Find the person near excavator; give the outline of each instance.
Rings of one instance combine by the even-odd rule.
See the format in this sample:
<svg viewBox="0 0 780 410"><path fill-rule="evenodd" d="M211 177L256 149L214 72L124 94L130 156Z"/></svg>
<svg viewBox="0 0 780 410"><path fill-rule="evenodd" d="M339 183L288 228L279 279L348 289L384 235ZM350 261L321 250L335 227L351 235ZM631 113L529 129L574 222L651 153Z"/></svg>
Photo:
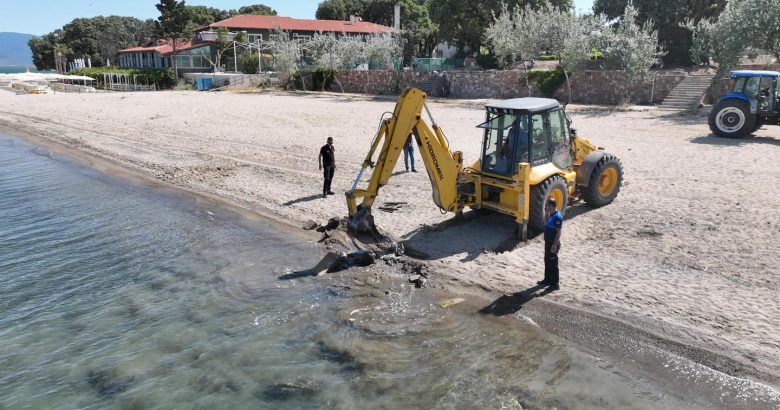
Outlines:
<svg viewBox="0 0 780 410"><path fill-rule="evenodd" d="M333 145L333 138L328 136L327 143L321 149L318 159L319 165L319 169L324 171L323 198L327 197L327 195L332 195L335 193L331 189L331 183L336 169L335 154L335 149Z"/></svg>
<svg viewBox="0 0 780 410"><path fill-rule="evenodd" d="M555 198L549 198L546 203L545 208L545 213L547 216L544 232L545 252L544 258L545 266L545 273L544 280L537 282L539 285L548 286L549 291L559 290L559 280L558 253L560 249L560 239L563 220L563 216L557 209L557 204Z"/></svg>
<svg viewBox="0 0 780 410"><path fill-rule="evenodd" d="M414 138L413 134L409 134L409 135L405 143L403 148L404 156L404 161L406 172L409 172L410 168L410 162L411 164L411 168L412 172L417 172L415 167L414 156Z"/></svg>

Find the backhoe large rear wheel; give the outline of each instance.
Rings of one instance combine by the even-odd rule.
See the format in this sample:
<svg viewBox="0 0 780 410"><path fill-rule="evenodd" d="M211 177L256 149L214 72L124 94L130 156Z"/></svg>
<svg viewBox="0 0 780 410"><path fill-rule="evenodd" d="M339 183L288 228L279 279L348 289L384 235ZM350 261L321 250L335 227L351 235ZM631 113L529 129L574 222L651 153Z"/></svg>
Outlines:
<svg viewBox="0 0 780 410"><path fill-rule="evenodd" d="M756 130L756 116L750 113L750 104L740 99L730 98L718 102L713 108L708 119L709 127L714 134L721 137L732 138L741 138L746 136Z"/></svg>
<svg viewBox="0 0 780 410"><path fill-rule="evenodd" d="M613 155L609 154L605 154L597 164L591 173L588 186L584 189L582 196L583 200L588 204L594 207L600 207L611 203L617 195L622 185L623 174L622 165L619 159Z"/></svg>
<svg viewBox="0 0 780 410"><path fill-rule="evenodd" d="M555 174L541 183L531 188L531 199L529 217L529 227L536 232L542 232L546 223L545 204L550 197L556 199L557 208L563 215L568 205L568 188L563 178Z"/></svg>

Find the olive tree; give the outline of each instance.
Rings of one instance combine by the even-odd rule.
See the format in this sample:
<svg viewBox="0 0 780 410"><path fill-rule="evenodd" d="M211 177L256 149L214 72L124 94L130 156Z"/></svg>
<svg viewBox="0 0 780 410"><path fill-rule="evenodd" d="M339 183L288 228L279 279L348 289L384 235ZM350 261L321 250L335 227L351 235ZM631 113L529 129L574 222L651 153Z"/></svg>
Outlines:
<svg viewBox="0 0 780 410"><path fill-rule="evenodd" d="M608 61L623 72L624 79L623 94L625 102L630 102L629 87L636 81L645 77L649 72L652 65L656 63L662 54L658 52L658 36L652 25L652 21L646 21L641 27L637 23L638 10L629 1L614 30L607 33L605 55Z"/></svg>
<svg viewBox="0 0 780 410"><path fill-rule="evenodd" d="M317 67L323 71L323 77L322 90L324 90L327 79L334 79L343 93L344 91L343 86L335 75L339 71L343 69L353 69L368 58L366 44L361 37L343 35L339 36L332 32L327 33L316 33L311 41L307 44L307 48L314 60ZM378 53L372 47L371 53Z"/></svg>
<svg viewBox="0 0 780 410"><path fill-rule="evenodd" d="M709 19L704 19L696 23L689 21L684 25L693 33L691 52L697 63L708 62L711 57L718 63L720 72L726 71L738 65L743 57L754 57L762 51L771 54L780 61L780 0L731 0L726 4L725 8L716 21Z"/></svg>
<svg viewBox="0 0 780 410"><path fill-rule="evenodd" d="M211 59L210 55L208 55L201 49L200 53L202 57L209 61L213 68L215 72L219 72L222 66L222 58L224 53L227 49L230 44L228 40L228 36L229 34L228 29L224 27L217 28L217 39L212 47L214 47L215 53L215 58Z"/></svg>
<svg viewBox="0 0 780 410"><path fill-rule="evenodd" d="M274 69L277 73L281 73L289 79L293 78L300 68L303 54L303 49L301 43L296 39L292 39L288 32L283 30L275 30L274 34L270 35L269 45L273 58Z"/></svg>
<svg viewBox="0 0 780 410"><path fill-rule="evenodd" d="M399 38L387 33L379 33L366 36L363 45L363 54L366 60L367 68L370 69L370 63L375 62L382 66L395 63L397 59L401 58L403 50L400 44ZM366 93L368 91L370 76L366 74Z"/></svg>
<svg viewBox="0 0 780 410"><path fill-rule="evenodd" d="M531 95L528 71L526 61L531 60L542 51L544 42L544 28L547 14L552 10L548 5L536 10L527 5L523 8L517 7L510 13L504 2L499 15L493 14L493 23L486 29L485 36L498 60L501 67L510 66L519 60L525 72L525 81L529 96Z"/></svg>
<svg viewBox="0 0 780 410"><path fill-rule="evenodd" d="M494 13L494 22L486 31L486 36L501 64L506 66L520 60L525 71L525 80L529 95L531 94L528 71L525 61L533 58L543 51L551 52L559 55L559 64L566 80L568 99L572 98L570 75L576 75L584 70L588 61L591 57L591 50L601 42L600 32L608 26L604 16L580 16L545 4L535 9L528 6L522 8L516 7L512 13L508 12L506 5L502 5L502 11L497 17Z"/></svg>

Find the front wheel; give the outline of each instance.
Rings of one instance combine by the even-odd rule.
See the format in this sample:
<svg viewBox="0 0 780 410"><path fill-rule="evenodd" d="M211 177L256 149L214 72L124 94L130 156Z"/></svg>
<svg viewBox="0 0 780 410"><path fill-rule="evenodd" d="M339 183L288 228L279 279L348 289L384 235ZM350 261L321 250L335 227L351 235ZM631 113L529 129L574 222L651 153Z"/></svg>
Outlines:
<svg viewBox="0 0 780 410"><path fill-rule="evenodd" d="M608 204L612 202L619 192L622 185L623 174L622 165L619 159L613 155L605 153L591 173L588 186L583 192L583 200L588 204L594 207L600 207Z"/></svg>
<svg viewBox="0 0 780 410"><path fill-rule="evenodd" d="M718 102L713 108L708 118L709 126L712 132L720 137L733 138L741 138L753 132L756 126L756 116L750 113L750 105L745 101L737 99L726 99Z"/></svg>
<svg viewBox="0 0 780 410"><path fill-rule="evenodd" d="M568 205L568 191L567 186L563 178L557 175L555 175L532 187L531 192L531 199L528 224L531 229L537 232L543 232L546 221L545 208L545 204L550 197L556 199L556 207L563 215Z"/></svg>

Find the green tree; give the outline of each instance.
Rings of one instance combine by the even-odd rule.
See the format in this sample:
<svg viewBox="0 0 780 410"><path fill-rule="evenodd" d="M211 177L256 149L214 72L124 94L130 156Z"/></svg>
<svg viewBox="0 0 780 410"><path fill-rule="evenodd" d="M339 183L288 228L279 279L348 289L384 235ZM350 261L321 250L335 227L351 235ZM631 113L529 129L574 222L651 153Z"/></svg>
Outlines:
<svg viewBox="0 0 780 410"><path fill-rule="evenodd" d="M608 44L605 50L605 56L608 61L622 71L624 76L624 96L625 102L630 102L630 85L647 74L652 66L658 61L658 34L652 27L652 21L646 21L641 27L638 22L638 12L630 0L614 31L607 33L608 38L604 41Z"/></svg>
<svg viewBox="0 0 780 410"><path fill-rule="evenodd" d="M569 77L583 71L591 57L591 49L602 46L601 31L608 29L606 19L602 17L577 15L565 10L556 9L546 4L536 9L527 4L523 9L517 7L511 14L504 4L499 15L494 17L494 22L486 30L485 36L502 66L506 67L519 60L525 71L525 79L529 95L531 91L529 83L530 75L525 62L536 57L543 51L551 52L559 56L559 65L566 83L568 100L572 100L572 91Z"/></svg>
<svg viewBox="0 0 780 410"><path fill-rule="evenodd" d="M62 28L27 42L33 54L34 62L39 69L55 69L53 53L54 44L64 44L69 48L73 57L90 57L93 66L104 66L108 60L115 61L118 50L135 46L154 37L154 20L143 21L132 17L114 16L98 16L93 18L86 19L82 18L75 19Z"/></svg>
<svg viewBox="0 0 780 410"><path fill-rule="evenodd" d="M403 57L407 65L415 55L428 55L435 45L436 28L429 15L428 9L424 3L417 0L375 0L367 1L362 16L363 20L392 27L394 22L394 4L401 3L401 17L400 21L401 35L404 39Z"/></svg>
<svg viewBox="0 0 780 410"><path fill-rule="evenodd" d="M177 46L180 38L184 36L189 17L184 0L179 1L175 0L161 0L156 6L160 14L156 24L156 30L159 37L168 39L171 43L173 48L172 56L174 72L178 79L177 54Z"/></svg>
<svg viewBox="0 0 780 410"><path fill-rule="evenodd" d="M357 15L365 18L363 14L368 0L323 0L318 6L315 16L317 19L328 20L333 20L348 21L351 15ZM366 19L367 22L372 20Z"/></svg>
<svg viewBox="0 0 780 410"><path fill-rule="evenodd" d="M401 3L401 35L404 39L403 58L408 63L415 55L426 55L435 46L436 34L436 27L431 20L425 0L326 0L319 4L316 14L317 19L323 19L347 21L353 15L361 17L365 21L392 27L394 22L394 7L396 3Z"/></svg>
<svg viewBox="0 0 780 410"><path fill-rule="evenodd" d="M708 61L711 56L718 63L720 72L724 72L739 65L743 57L756 57L760 52L770 53L780 61L780 0L731 0L727 5L716 21L709 19L702 20L697 23L689 20L685 26L693 33L694 39L691 50L695 58L700 61Z"/></svg>
<svg viewBox="0 0 780 410"><path fill-rule="evenodd" d="M479 51L484 42L484 29L493 22L493 11L501 8L504 2L510 11L518 6L522 7L529 5L533 10L549 3L554 9L569 10L572 6L572 0L553 0L549 2L545 0L485 0L481 1L463 0L427 0L431 19L438 27L438 39L460 48L467 47L472 52Z"/></svg>
<svg viewBox="0 0 780 410"><path fill-rule="evenodd" d="M34 37L27 42L32 52L33 63L38 70L50 70L56 68L55 59L55 46L61 41L62 35L62 30L59 29L39 37Z"/></svg>
<svg viewBox="0 0 780 410"><path fill-rule="evenodd" d="M691 53L692 35L683 25L690 20L696 23L704 19L712 19L717 17L723 10L728 0L632 0L634 7L638 10L637 21L641 25L651 20L658 32L659 42L667 53L663 59L664 63L670 65L689 65L694 61ZM616 18L622 15L629 0L595 0L593 10L597 14L603 13L611 19Z"/></svg>
<svg viewBox="0 0 780 410"><path fill-rule="evenodd" d="M277 16L277 11L269 6L262 4L254 4L256 5L244 6L239 8L237 14L262 15L273 16Z"/></svg>
<svg viewBox="0 0 780 410"><path fill-rule="evenodd" d="M195 29L207 26L215 22L223 20L232 17L234 14L228 11L206 6L195 6L185 5L187 23L184 32L188 33L192 33Z"/></svg>
<svg viewBox="0 0 780 410"><path fill-rule="evenodd" d="M97 53L92 55L92 64L95 66L107 65L109 61L115 62L119 50L135 46L145 41L152 39L154 35L154 20L150 20L143 21L130 17L111 16L107 17L98 16L93 19L96 27L95 42Z"/></svg>

